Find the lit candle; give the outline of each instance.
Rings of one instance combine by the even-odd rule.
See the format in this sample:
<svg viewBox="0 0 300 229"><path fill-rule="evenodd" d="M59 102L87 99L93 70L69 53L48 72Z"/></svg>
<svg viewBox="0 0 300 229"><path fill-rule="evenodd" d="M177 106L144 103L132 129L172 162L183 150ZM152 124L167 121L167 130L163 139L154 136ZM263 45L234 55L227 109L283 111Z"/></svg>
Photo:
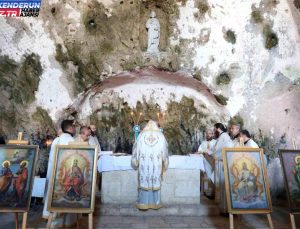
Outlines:
<svg viewBox="0 0 300 229"><path fill-rule="evenodd" d="M134 112L133 111L130 113L131 115L132 120L135 126L136 123L134 117Z"/></svg>
<svg viewBox="0 0 300 229"><path fill-rule="evenodd" d="M139 124L140 119L143 114L144 113L140 112L139 115L138 119L137 124Z"/></svg>
<svg viewBox="0 0 300 229"><path fill-rule="evenodd" d="M158 124L160 124L160 113L158 111L157 114Z"/></svg>

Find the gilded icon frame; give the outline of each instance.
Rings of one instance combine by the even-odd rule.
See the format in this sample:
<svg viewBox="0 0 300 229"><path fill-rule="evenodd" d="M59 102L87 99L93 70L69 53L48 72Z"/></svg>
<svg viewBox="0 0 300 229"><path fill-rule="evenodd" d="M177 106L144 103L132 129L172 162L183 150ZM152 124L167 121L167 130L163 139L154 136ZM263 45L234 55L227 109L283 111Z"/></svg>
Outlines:
<svg viewBox="0 0 300 229"><path fill-rule="evenodd" d="M232 214L268 214L272 212L272 206L270 193L269 184L267 176L266 167L263 151L263 149L259 148L251 148L244 147L240 148L223 148L222 153L223 158L224 174L225 181L226 197L227 204L228 208L228 212ZM265 198L266 207L262 208L238 208L233 206L233 202L232 198L233 194L232 188L231 188L233 184L229 177L230 175L229 173L230 169L228 163L229 162L228 157L229 153L245 155L249 154L259 160L259 176L262 182L264 196ZM252 154L256 153L257 155Z"/></svg>
<svg viewBox="0 0 300 229"><path fill-rule="evenodd" d="M299 156L300 158L300 150L281 149L280 148L278 152L282 168L282 173L283 171L285 189L286 189L287 196L289 207L290 212L296 214L296 213L300 213L300 204L299 202L299 207L295 206L293 206L295 202L293 200L292 194L289 185L289 180L292 178L288 177L288 175L292 176L292 174L286 174L288 173L286 165L287 165L285 158L285 156L289 156L286 154L294 154L296 155L294 159L295 161L296 156ZM300 191L299 189L299 193L300 195Z"/></svg>
<svg viewBox="0 0 300 229"><path fill-rule="evenodd" d="M94 211L95 201L96 186L97 172L98 149L98 146L80 145L75 144L73 145L69 144L71 145L57 145L55 151L53 166L48 195L48 204L47 208L49 212L72 213L91 213ZM64 150L77 151L88 154L88 152L92 152L93 156L92 160L93 164L91 168L90 191L89 190L90 202L89 207L82 207L78 208L74 207L62 207L52 206L54 205L53 200L54 200L53 195L55 194L55 190L54 190L56 182L57 171L58 167L58 163L60 159L60 150Z"/></svg>
<svg viewBox="0 0 300 229"><path fill-rule="evenodd" d="M19 160L23 161L27 161L26 167L27 170L28 166L30 164L31 164L30 169L30 175L28 175L29 180L29 181L30 182L26 181L27 196L27 200L25 201L26 205L25 207L0 207L0 212L28 212L30 207L31 198L33 185L34 181L37 158L38 158L39 148L37 145L0 145L0 150L3 149L8 150L6 149L13 150L20 150L24 149L28 150L32 150L33 154L32 158L29 163L28 155L27 156L26 158L22 158ZM15 186L14 181L12 181L11 186ZM9 166L9 170L11 166L11 164L15 164L10 162ZM0 163L3 164L6 160ZM17 158L13 158L17 160L19 159ZM27 175L28 173L28 169L27 171ZM13 178L11 179L15 179L17 178ZM4 167L3 165L1 166Z"/></svg>

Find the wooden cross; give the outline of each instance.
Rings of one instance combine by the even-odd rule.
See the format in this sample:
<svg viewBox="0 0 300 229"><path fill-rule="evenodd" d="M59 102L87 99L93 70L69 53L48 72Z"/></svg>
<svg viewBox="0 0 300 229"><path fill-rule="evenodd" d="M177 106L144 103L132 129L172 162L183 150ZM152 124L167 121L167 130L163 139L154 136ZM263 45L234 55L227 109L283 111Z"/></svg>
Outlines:
<svg viewBox="0 0 300 229"><path fill-rule="evenodd" d="M9 139L8 144L21 145L28 145L29 143L29 141L23 140L22 141L23 135L23 133L22 132L18 132L18 136L17 140L10 140Z"/></svg>

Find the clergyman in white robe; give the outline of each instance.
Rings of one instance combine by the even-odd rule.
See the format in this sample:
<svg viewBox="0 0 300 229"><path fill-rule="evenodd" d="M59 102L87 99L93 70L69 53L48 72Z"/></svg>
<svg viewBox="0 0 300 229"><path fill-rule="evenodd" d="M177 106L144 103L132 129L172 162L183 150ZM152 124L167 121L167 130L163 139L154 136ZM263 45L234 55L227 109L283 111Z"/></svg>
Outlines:
<svg viewBox="0 0 300 229"><path fill-rule="evenodd" d="M246 147L255 148L259 148L258 144L252 139L247 140L245 143L244 141L244 146Z"/></svg>
<svg viewBox="0 0 300 229"><path fill-rule="evenodd" d="M100 157L101 153L101 147L99 142L97 136L92 136L92 134L89 138L88 144L92 146L97 146L98 148L98 158Z"/></svg>
<svg viewBox="0 0 300 229"><path fill-rule="evenodd" d="M214 152L212 150L214 147L216 143L216 140L214 139L210 139L212 140L204 140L200 145L198 149L198 152L202 153L206 153L210 156L214 156L213 155ZM208 178L214 183L214 175L212 167L210 163L204 158L203 157L203 161L205 172L206 173Z"/></svg>
<svg viewBox="0 0 300 229"><path fill-rule="evenodd" d="M66 145L70 143L70 142L74 142L74 139L70 133L64 132L66 133L62 133L59 137L55 138L51 146L49 157L48 167L46 181L46 190L45 194L44 201L43 218L48 218L50 214L48 210L47 211L48 203L48 195L50 186L49 184L52 174L53 163L56 149L57 144L58 145ZM65 226L72 225L75 221L76 223L76 214L64 214L63 216L61 225L67 225Z"/></svg>
<svg viewBox="0 0 300 229"><path fill-rule="evenodd" d="M227 208L226 195L225 185L224 170L223 166L222 149L225 148L230 148L234 147L233 143L230 137L226 131L225 133L225 128L222 124L218 123L216 124L215 125L215 136L218 136L214 149L213 149L216 161L215 168L215 186L216 192L215 199L219 206L219 209L221 213L226 213L228 212ZM222 129L219 128L219 125L221 125Z"/></svg>
<svg viewBox="0 0 300 229"><path fill-rule="evenodd" d="M91 130L91 134L89 138L89 145L94 146L94 145L98 146L98 153L99 157L101 153L101 148L97 135L96 126L94 125L90 125Z"/></svg>
<svg viewBox="0 0 300 229"><path fill-rule="evenodd" d="M244 143L244 147L255 148L259 148L258 144L252 139L249 132L247 131L249 130L242 130L240 136L242 137L240 137L242 142ZM264 158L266 166L267 168L267 163L268 163L266 155L264 153Z"/></svg>
<svg viewBox="0 0 300 229"><path fill-rule="evenodd" d="M232 124L230 128L230 135L233 142L234 147L239 147L243 146L241 144L240 138L239 135L240 137L240 133L241 125L236 123L234 124Z"/></svg>
<svg viewBox="0 0 300 229"><path fill-rule="evenodd" d="M138 170L138 197L136 207L141 210L158 209L162 207L160 194L162 180L163 178L163 173L167 170L169 161L168 158L168 145L166 140L163 134L160 130L157 125L154 121L150 120L146 126L140 134L133 147L133 153L131 163L133 168Z"/></svg>

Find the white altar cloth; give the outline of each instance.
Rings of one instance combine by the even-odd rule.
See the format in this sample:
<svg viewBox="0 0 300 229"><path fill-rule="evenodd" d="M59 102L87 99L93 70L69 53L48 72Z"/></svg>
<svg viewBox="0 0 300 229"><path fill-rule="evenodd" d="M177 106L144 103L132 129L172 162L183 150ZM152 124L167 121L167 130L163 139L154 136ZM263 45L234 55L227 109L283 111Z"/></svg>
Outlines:
<svg viewBox="0 0 300 229"><path fill-rule="evenodd" d="M101 172L117 171L124 170L134 170L131 166L131 155L129 156L120 156L102 155L98 161L98 171ZM169 157L169 169L179 169L196 170L200 170L204 171L203 156L199 155L184 156L174 155Z"/></svg>

